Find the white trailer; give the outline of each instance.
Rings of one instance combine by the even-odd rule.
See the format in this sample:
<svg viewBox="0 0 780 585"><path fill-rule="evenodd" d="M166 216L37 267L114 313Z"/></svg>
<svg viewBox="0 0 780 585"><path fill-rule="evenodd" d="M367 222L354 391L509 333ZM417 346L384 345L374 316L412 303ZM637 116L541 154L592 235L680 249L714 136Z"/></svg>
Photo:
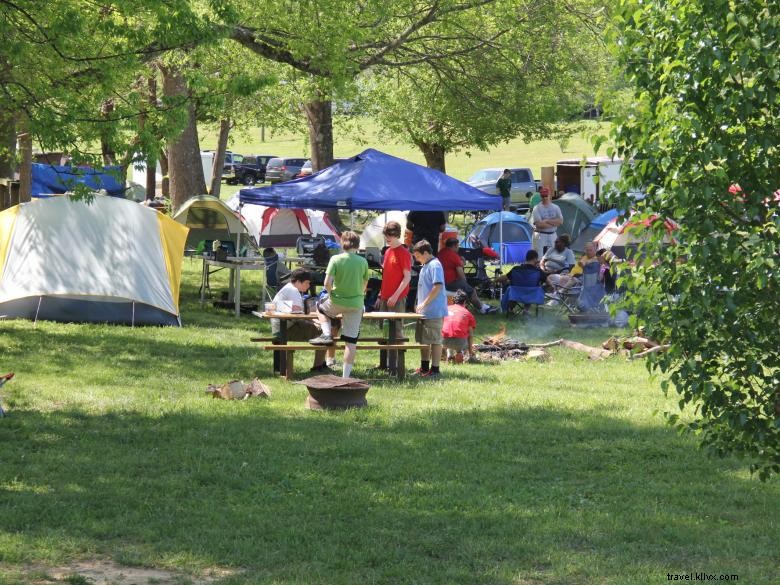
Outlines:
<svg viewBox="0 0 780 585"><path fill-rule="evenodd" d="M594 205L600 203L610 184L619 180L622 163L622 159L614 159L607 157L587 157L589 158L560 160L556 164L557 189L567 192L577 193L584 199Z"/></svg>

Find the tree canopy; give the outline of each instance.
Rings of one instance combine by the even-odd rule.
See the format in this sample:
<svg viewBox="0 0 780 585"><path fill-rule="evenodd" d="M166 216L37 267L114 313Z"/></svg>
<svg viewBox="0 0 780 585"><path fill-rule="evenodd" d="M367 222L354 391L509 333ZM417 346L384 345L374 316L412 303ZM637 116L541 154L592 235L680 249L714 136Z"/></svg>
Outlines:
<svg viewBox="0 0 780 585"><path fill-rule="evenodd" d="M649 197L639 204L641 210L680 221L673 245L661 246L662 222L655 222L656 241L647 246L629 280L634 291L630 301L650 336L672 342L671 350L652 362L652 367L665 374L664 384L677 390L680 408L690 408L690 416L669 415L671 421L698 434L704 443L720 454L731 452L747 456L762 479L780 470L780 346L777 339L780 308L780 68L777 61L780 38L780 4L764 0L696 2L688 0L655 0L639 2L621 0L615 24L619 60L633 89L633 105L614 128L619 155L634 161L627 169L627 181L644 187Z"/></svg>

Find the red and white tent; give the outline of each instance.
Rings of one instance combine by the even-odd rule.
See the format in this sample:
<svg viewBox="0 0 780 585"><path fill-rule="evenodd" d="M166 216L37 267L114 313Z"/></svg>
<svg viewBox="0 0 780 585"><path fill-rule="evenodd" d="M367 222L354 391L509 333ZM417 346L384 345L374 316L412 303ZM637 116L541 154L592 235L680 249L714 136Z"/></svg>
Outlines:
<svg viewBox="0 0 780 585"><path fill-rule="evenodd" d="M651 228L658 222L663 222L663 227L665 231L664 242L669 243L673 242L672 233L679 227L674 221L653 215L648 218L633 220L629 217L628 221L619 222L620 217L612 219L600 233L593 240L597 247L609 250L617 257L626 258L626 249L636 247L649 240Z"/></svg>
<svg viewBox="0 0 780 585"><path fill-rule="evenodd" d="M298 237L305 235L321 235L339 240L338 233L323 211L277 208L251 204L240 205L237 196L228 201L227 205L236 211L259 247L267 247L290 248L295 247Z"/></svg>

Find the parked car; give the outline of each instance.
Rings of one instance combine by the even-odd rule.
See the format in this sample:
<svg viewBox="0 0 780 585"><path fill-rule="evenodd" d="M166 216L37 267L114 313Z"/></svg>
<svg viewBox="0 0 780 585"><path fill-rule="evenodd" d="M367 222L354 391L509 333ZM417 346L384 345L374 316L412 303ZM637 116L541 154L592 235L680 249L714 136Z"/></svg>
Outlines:
<svg viewBox="0 0 780 585"><path fill-rule="evenodd" d="M266 166L265 179L272 184L289 180L294 178L300 171L307 159L303 158L284 158L276 157L269 160Z"/></svg>
<svg viewBox="0 0 780 585"><path fill-rule="evenodd" d="M313 169L311 160L307 160L301 168L296 178L299 178L313 174Z"/></svg>
<svg viewBox="0 0 780 585"><path fill-rule="evenodd" d="M223 165L222 180L228 182L234 177L234 166L241 163L244 157L242 154L235 153L231 151L226 151ZM200 152L202 156L206 153L212 154L212 161L214 150L205 150Z"/></svg>
<svg viewBox="0 0 780 585"><path fill-rule="evenodd" d="M511 185L510 206L515 209L527 209L529 205L529 201L532 195L536 192L537 188L531 169L527 168L510 168L512 184ZM496 183L503 172L504 168L488 168L479 171L465 182L487 193L494 195L499 195Z"/></svg>
<svg viewBox="0 0 780 585"><path fill-rule="evenodd" d="M254 185L256 183L261 183L265 181L266 167L270 160L277 157L274 155L246 155L240 164L234 165L234 175L227 183L234 184Z"/></svg>
<svg viewBox="0 0 780 585"><path fill-rule="evenodd" d="M296 178L304 177L313 174L313 169L311 160L307 160L305 164L301 168L301 169ZM347 159L344 158L334 158L333 164L343 161Z"/></svg>

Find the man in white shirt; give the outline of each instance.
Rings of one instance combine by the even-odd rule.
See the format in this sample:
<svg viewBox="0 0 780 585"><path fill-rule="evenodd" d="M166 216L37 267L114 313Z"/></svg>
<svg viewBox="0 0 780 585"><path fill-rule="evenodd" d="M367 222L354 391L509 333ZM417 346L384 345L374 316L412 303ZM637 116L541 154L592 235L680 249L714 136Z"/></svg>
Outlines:
<svg viewBox="0 0 780 585"><path fill-rule="evenodd" d="M298 268L291 273L290 282L279 290L273 299L277 312L284 313L304 313L304 303L303 294L309 290L311 281L311 274L306 269ZM320 331L314 321L306 320L297 320L289 322L287 330L287 341L306 341L312 337L319 335ZM332 372L326 364L326 349L316 350L314 356L314 363L310 371L324 374ZM274 338L278 337L280 330L280 320L271 318L271 330Z"/></svg>
<svg viewBox="0 0 780 585"><path fill-rule="evenodd" d="M541 197L541 202L532 209L531 222L534 227L534 232L532 240L532 245L541 258L543 257L546 251L554 246L554 243L557 238L557 227L563 223L563 216L559 207L551 201L551 196L548 188L542 187L539 192Z"/></svg>

